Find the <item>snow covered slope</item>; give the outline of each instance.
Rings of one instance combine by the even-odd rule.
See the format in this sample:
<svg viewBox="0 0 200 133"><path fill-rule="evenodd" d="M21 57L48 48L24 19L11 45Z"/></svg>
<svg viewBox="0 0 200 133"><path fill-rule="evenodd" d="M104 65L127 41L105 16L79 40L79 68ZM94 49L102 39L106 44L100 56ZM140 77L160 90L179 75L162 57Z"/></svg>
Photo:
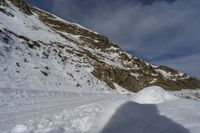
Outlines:
<svg viewBox="0 0 200 133"><path fill-rule="evenodd" d="M22 89L55 90L60 90L82 92L94 92L104 93L111 89L116 89L116 84L130 91L135 92L140 90L145 87L153 85L159 85L166 89L173 90L188 89L200 87L200 81L195 78L191 77L165 66L153 66L135 57L130 56L122 50L119 47L106 37L83 27L82 26L65 21L53 15L29 5L21 0L0 0L0 72L0 88Z"/></svg>
<svg viewBox="0 0 200 133"><path fill-rule="evenodd" d="M76 56L72 53L73 48L80 49L73 43L67 40L51 29L40 21L37 14L28 15L21 11L16 7L7 1L8 6L4 9L1 9L5 11L0 13L0 69L0 87L3 88L29 89L50 90L63 90L83 92L94 92L108 89L107 85L103 82L95 78L90 72L94 68L87 62L85 63L81 61L84 57L80 57ZM13 15L8 15L7 13L11 14Z"/></svg>
<svg viewBox="0 0 200 133"><path fill-rule="evenodd" d="M175 98L163 89L178 90L188 88L198 88L200 84L199 80L165 66L153 66L135 57L130 56L122 50L115 44L106 37L83 27L77 24L67 22L53 15L31 6L21 0L0 0L0 133L83 133L87 132L92 133L122 132L127 133L133 132L142 133L199 133L200 128L200 103L190 100ZM142 88L153 85L158 85L164 88L157 87ZM169 92L177 95L180 93L188 94L183 92ZM195 94L200 92L195 89ZM140 91L135 95L135 91Z"/></svg>

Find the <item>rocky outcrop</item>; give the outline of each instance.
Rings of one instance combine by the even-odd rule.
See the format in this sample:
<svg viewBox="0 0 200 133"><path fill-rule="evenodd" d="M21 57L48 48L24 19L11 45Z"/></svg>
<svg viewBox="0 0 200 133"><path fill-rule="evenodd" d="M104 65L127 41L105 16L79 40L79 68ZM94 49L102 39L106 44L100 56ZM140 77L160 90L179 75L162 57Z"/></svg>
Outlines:
<svg viewBox="0 0 200 133"><path fill-rule="evenodd" d="M130 91L138 91L140 90L142 86L139 83L137 79L133 76L131 74L128 70L118 68L106 67L96 67L94 71L93 70L92 74L99 79L104 81L105 82L113 89L115 89L115 87L113 83L116 83Z"/></svg>
<svg viewBox="0 0 200 133"><path fill-rule="evenodd" d="M23 12L28 15L31 15L32 13L30 7L25 1L21 0L9 0L11 3L17 7Z"/></svg>
<svg viewBox="0 0 200 133"><path fill-rule="evenodd" d="M162 87L166 89L167 90L171 90L173 91L178 90L191 88L189 89L195 89L200 87L200 81L197 79L193 77L187 77L177 76L176 79L170 79L165 77L159 73L158 73L151 67L145 69L147 70L128 70L114 67L110 66L104 67L106 66L96 66L92 74L99 79L102 80L108 84L111 88L115 89L115 87L113 83L116 83L126 89L133 92L136 92L148 86L157 85ZM177 70L172 69L172 73L173 72ZM160 68L162 67L157 67Z"/></svg>

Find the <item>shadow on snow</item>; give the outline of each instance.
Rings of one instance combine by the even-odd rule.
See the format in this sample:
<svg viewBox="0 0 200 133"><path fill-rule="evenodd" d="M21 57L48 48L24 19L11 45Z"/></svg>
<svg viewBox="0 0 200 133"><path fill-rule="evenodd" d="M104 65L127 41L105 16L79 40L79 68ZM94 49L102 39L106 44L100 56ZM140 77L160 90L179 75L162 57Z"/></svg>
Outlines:
<svg viewBox="0 0 200 133"><path fill-rule="evenodd" d="M164 116L159 115L156 105L139 104L132 102L126 102L118 108L114 115L113 115L109 121L105 126L101 132L102 133L189 133L189 130L178 124L174 122L168 118Z"/></svg>

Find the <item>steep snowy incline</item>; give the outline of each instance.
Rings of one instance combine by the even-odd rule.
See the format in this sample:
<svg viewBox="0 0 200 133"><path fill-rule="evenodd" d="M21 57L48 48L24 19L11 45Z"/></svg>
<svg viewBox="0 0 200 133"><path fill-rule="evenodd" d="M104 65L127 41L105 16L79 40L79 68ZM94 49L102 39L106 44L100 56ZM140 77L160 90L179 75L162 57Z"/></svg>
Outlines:
<svg viewBox="0 0 200 133"><path fill-rule="evenodd" d="M82 58L78 57L67 51L73 50L72 47L76 47L75 43L70 42L51 29L40 21L37 14L28 15L21 11L16 7L10 3L11 2L6 1L8 5L5 9L1 9L5 12L0 12L0 74L0 87L3 88L29 89L48 90L63 90L81 92L88 92L93 93L100 92L104 90L108 90L109 88L104 82L97 79L89 72L94 68L88 63L81 62ZM11 17L8 13L13 15Z"/></svg>

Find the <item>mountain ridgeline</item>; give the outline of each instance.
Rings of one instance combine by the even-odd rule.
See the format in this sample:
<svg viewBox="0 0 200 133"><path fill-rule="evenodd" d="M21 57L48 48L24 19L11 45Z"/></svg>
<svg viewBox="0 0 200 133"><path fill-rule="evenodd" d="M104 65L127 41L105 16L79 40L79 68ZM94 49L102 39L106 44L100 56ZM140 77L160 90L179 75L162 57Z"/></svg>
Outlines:
<svg viewBox="0 0 200 133"><path fill-rule="evenodd" d="M148 86L158 85L168 90L175 90L200 88L200 82L197 78L188 76L187 74L181 73L173 69L166 66L155 66L147 63L137 57L131 56L122 50L118 45L114 43L105 36L92 31L76 24L65 21L49 13L32 6L21 0L0 0L0 81L0 87L4 88L9 87L29 89L57 89L68 90L72 88L79 90L89 89L94 90L94 88L104 90L102 89L112 90L116 89L116 84L132 92L136 92Z"/></svg>

